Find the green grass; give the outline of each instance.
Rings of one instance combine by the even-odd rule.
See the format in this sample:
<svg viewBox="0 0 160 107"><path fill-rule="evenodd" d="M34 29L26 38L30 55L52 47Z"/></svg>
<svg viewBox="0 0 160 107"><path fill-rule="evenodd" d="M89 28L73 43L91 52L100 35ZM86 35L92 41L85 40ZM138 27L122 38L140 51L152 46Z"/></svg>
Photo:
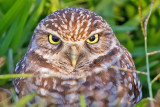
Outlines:
<svg viewBox="0 0 160 107"><path fill-rule="evenodd" d="M84 8L89 9L95 12L103 17L111 26L120 42L132 53L137 70L147 72L147 66L150 71L150 76L142 75L139 75L143 89L142 88L143 96L143 103L148 101L144 99L149 97L149 94L147 80L150 77L151 81L160 73L160 54L150 55L148 56L149 60L148 59L149 65L146 65L146 59L145 54L146 56L144 45L145 43L141 29L141 21L139 17L138 7L141 3L137 0L73 0L15 0L0 0L0 58L6 59L0 63L0 87L8 88L12 88L12 82L10 78L14 78L15 75L10 75L13 71L17 62L22 58L26 51L31 37L34 30L39 21L49 14L59 9L66 8ZM151 52L153 51L160 50L160 32L159 28L160 22L160 0L155 0L155 2L152 9L152 13L148 22L147 37L147 52ZM142 14L143 21L149 13L150 4L151 0L141 0ZM157 93L160 88L160 83L157 77L155 82L151 85L152 87L153 99ZM82 103L83 101L83 96L80 96ZM28 98L32 98L32 94L31 96ZM22 75L17 75L18 77Z"/></svg>

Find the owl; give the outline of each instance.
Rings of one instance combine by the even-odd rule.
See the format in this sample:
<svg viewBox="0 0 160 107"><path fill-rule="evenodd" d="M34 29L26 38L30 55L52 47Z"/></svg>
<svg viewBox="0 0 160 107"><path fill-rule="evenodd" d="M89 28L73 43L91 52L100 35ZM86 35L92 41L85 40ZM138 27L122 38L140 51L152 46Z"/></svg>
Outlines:
<svg viewBox="0 0 160 107"><path fill-rule="evenodd" d="M135 66L131 55L125 47L121 45L110 26L102 17L91 11L86 9L78 8L69 8L65 9L62 9L50 14L39 23L34 31L33 35L26 53L22 59L17 63L14 73L17 74L33 74L35 77L21 78L17 78L13 80L13 84L18 98L20 98L33 92L36 92L37 94L33 100L27 104L28 106L33 103L40 101L44 101L43 106L47 106L54 105L58 107L80 107L81 105L79 98L80 94L84 96L87 106L92 107L112 107L116 106L121 107L132 107L139 102L142 96L141 85L138 76L135 72L128 72L116 69L111 68L110 66L115 66L127 69L135 70Z"/></svg>

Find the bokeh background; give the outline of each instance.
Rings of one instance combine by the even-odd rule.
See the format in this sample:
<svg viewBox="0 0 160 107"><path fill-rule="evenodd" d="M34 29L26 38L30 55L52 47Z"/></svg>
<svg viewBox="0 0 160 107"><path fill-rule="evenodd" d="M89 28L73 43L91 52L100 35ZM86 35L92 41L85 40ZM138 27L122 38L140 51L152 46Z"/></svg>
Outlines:
<svg viewBox="0 0 160 107"><path fill-rule="evenodd" d="M151 0L141 0L141 4L139 0L0 0L0 75L5 74L11 74L15 68L16 64L22 57L25 53L27 49L30 39L35 28L38 23L49 14L57 10L65 8L85 8L91 10L95 12L104 18L111 26L120 42L130 51L134 59L137 70L146 72L146 67L144 45L144 38L142 34L139 15L138 10L138 5L142 5L142 15L144 19L148 14ZM148 51L150 52L160 50L160 0L155 0L153 7L152 13L148 25ZM151 76L152 80L160 71L160 54L156 54L149 57ZM148 90L147 79L145 75L140 74L139 76L143 87L143 98L149 97ZM8 88L12 88L12 79L2 79L0 82L0 87ZM154 97L160 88L160 81L158 80L152 85Z"/></svg>

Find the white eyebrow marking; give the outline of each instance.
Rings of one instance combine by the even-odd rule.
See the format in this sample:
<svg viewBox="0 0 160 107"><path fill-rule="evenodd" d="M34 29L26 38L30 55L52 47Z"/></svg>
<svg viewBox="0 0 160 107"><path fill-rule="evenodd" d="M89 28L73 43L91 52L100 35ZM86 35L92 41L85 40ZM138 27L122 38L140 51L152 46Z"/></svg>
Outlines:
<svg viewBox="0 0 160 107"><path fill-rule="evenodd" d="M93 35L97 33L99 33L103 31L105 29L98 29L96 30L91 32L89 36L88 37L88 38Z"/></svg>

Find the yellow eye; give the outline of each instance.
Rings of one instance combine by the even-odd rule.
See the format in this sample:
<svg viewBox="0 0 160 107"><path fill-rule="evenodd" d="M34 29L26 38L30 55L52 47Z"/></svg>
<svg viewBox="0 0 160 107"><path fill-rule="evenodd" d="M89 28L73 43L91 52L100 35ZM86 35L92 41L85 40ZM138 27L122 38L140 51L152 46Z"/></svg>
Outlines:
<svg viewBox="0 0 160 107"><path fill-rule="evenodd" d="M93 44L98 42L99 38L98 34L96 34L92 36L86 40L88 43Z"/></svg>
<svg viewBox="0 0 160 107"><path fill-rule="evenodd" d="M58 44L62 41L57 37L55 36L50 34L49 37L49 42L53 44Z"/></svg>

